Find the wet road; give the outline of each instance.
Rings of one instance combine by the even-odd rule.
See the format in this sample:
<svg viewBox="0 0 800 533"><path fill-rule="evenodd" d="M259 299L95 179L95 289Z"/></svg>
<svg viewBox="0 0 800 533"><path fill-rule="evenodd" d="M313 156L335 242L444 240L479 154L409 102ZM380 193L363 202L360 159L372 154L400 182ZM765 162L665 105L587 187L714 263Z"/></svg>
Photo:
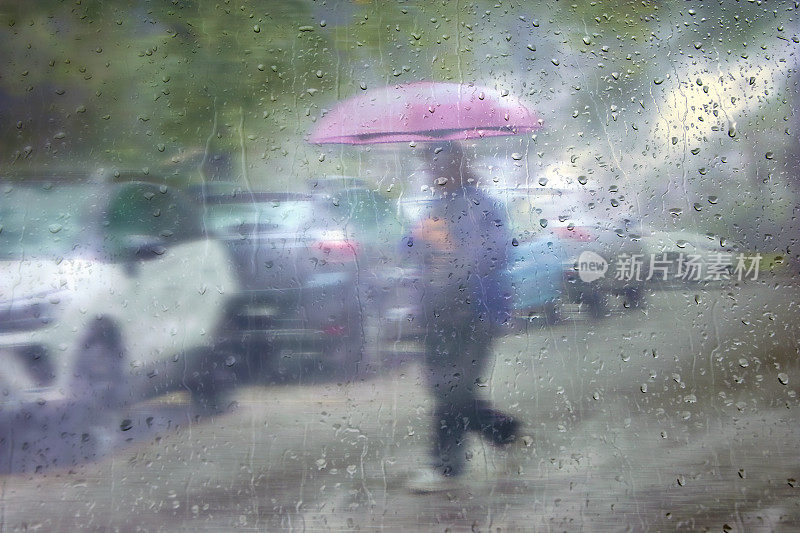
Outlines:
<svg viewBox="0 0 800 533"><path fill-rule="evenodd" d="M535 328L499 339L486 391L498 405L524 420L524 436L506 450L497 450L471 436L469 480L459 489L435 495L410 495L403 487L408 474L425 463L429 431L429 406L418 365L412 364L353 381L246 388L237 392L235 407L227 414L204 418L193 415L181 394L140 405L99 424L107 428L105 458L82 463L79 456L104 455L99 436L71 436L75 456L69 465L35 472L34 460L17 459L26 471L1 478L0 528L156 530L360 530L599 531L699 529L738 531L799 531L800 517L800 419L797 392L800 381L800 286L779 278L735 286L655 292L644 309L617 310L607 319L589 322L578 317L551 328ZM20 426L10 434L17 443L30 438Z"/></svg>

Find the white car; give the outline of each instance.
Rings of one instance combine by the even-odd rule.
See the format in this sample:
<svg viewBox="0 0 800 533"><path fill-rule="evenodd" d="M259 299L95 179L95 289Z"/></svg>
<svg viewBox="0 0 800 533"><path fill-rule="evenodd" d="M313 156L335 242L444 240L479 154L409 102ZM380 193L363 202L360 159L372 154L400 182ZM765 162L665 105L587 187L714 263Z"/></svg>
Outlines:
<svg viewBox="0 0 800 533"><path fill-rule="evenodd" d="M146 182L107 183L93 182L62 184L55 182L28 181L0 183L0 361L0 404L57 401L85 401L97 407L120 406L178 388L187 388L201 405L215 410L225 388L232 381L231 356L214 350L215 332L222 319L226 300L238 290L236 277L223 245L204 236L202 219L197 209L173 188Z"/></svg>
<svg viewBox="0 0 800 533"><path fill-rule="evenodd" d="M685 283L716 282L730 279L734 272L737 260L741 255L738 251L738 245L730 242L722 242L713 234L705 234L689 231L667 231L650 229L643 232L642 240L645 250L645 263L654 263L650 283L668 286L673 286Z"/></svg>

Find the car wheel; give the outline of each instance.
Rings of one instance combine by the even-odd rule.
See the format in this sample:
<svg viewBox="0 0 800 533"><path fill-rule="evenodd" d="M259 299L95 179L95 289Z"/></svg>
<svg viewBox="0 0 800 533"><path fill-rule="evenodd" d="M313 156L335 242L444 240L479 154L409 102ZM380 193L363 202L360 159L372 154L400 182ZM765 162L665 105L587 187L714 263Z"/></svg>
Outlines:
<svg viewBox="0 0 800 533"><path fill-rule="evenodd" d="M80 345L80 350L73 373L71 388L76 394L89 395L81 399L93 400L98 408L118 408L123 406L128 399L126 394L127 384L125 372L125 355L122 346L123 342L119 331L110 319L104 317L97 320L84 337Z"/></svg>
<svg viewBox="0 0 800 533"><path fill-rule="evenodd" d="M190 366L190 376L187 381L193 404L198 411L203 414L212 414L223 412L228 407L230 395L237 381L236 372L237 358L232 354L217 351L210 348L200 348L189 354Z"/></svg>
<svg viewBox="0 0 800 533"><path fill-rule="evenodd" d="M598 291L583 293L581 300L583 304L585 304L592 318L597 319L607 316L609 308L607 295Z"/></svg>

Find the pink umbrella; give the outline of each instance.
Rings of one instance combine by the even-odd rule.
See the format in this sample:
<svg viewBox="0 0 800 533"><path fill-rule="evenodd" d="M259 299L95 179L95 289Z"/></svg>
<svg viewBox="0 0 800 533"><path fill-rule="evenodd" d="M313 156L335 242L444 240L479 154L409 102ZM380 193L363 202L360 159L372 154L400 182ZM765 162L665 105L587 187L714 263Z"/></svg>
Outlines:
<svg viewBox="0 0 800 533"><path fill-rule="evenodd" d="M418 141L464 140L484 137L510 135L538 130L542 125L542 119L538 114L529 110L514 96L484 87L454 83L434 82L417 82L374 89L343 101L321 118L308 140L313 144L365 144Z"/></svg>

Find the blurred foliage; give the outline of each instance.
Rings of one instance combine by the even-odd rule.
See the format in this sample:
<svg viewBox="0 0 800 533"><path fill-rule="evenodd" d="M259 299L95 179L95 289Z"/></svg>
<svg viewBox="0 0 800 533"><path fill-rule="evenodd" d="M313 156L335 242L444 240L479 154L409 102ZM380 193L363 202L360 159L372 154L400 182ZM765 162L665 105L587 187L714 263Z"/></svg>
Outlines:
<svg viewBox="0 0 800 533"><path fill-rule="evenodd" d="M426 79L482 83L505 87L533 103L544 113L547 127L534 138L507 140L505 146L485 143L497 159L524 152L524 182L535 182L548 165L569 161L577 174L589 175L590 185L617 190L630 210L653 216L644 205L663 205L661 215L670 221L680 206L683 218L721 232L757 216L774 221L789 217L800 187L794 162L799 161L796 64L789 64L798 41L795 4L787 1L691 3L652 0L524 3L497 1L292 0L266 3L224 0L96 0L19 2L0 5L0 49L4 51L0 73L0 166L6 168L137 168L188 182L199 177L245 181L256 186L295 187L312 174L352 172L379 181L413 171L411 157L378 149L317 148L303 142L314 121L338 100L377 86ZM731 179L747 195L727 202L724 190ZM708 194L721 198L715 207L706 206Z"/></svg>

